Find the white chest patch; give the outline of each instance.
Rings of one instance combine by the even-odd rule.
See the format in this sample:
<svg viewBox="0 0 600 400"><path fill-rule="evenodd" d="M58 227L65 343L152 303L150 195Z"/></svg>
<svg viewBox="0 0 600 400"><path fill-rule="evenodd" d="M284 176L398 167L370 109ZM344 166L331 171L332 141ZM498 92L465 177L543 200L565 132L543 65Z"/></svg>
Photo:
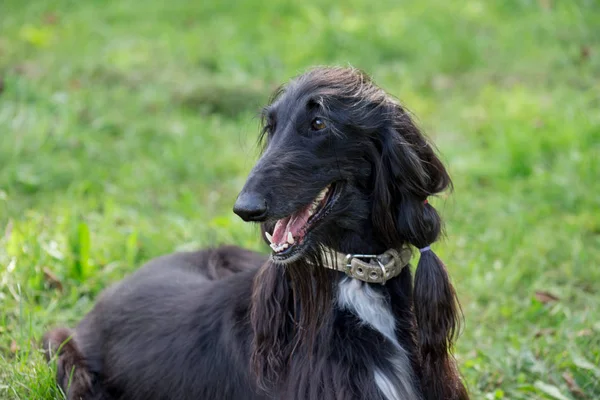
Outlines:
<svg viewBox="0 0 600 400"><path fill-rule="evenodd" d="M406 352L398 342L395 333L395 320L388 303L384 296L371 288L367 283L346 277L339 283L337 297L338 306L353 313L365 324L381 333L395 348L395 355L387 360L391 363L393 377L388 376L390 372L377 369L373 371L375 382L382 393L387 400L411 400L420 399L413 385L412 369Z"/></svg>

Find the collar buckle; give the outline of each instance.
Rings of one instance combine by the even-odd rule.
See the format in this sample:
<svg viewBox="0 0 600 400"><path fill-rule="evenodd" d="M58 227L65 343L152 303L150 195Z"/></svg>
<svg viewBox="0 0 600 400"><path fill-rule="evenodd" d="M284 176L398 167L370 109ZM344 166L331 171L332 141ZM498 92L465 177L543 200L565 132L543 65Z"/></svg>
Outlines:
<svg viewBox="0 0 600 400"><path fill-rule="evenodd" d="M370 254L347 254L345 257L346 262L345 267L345 273L350 277L369 282L377 282L385 285L389 275L389 273L386 267L381 260L382 255ZM356 260L361 264L358 267L352 264L354 259L366 259L375 260L381 270L380 274L376 271L373 270L373 265L369 262L364 262L360 260Z"/></svg>
<svg viewBox="0 0 600 400"><path fill-rule="evenodd" d="M348 254L345 256L346 262L346 270L349 271L351 267L351 263L354 258L368 258L377 260L380 264L379 256L381 255L367 254Z"/></svg>
<svg viewBox="0 0 600 400"><path fill-rule="evenodd" d="M378 283L383 285L389 280L399 275L404 268L409 265L412 253L409 247L403 246L400 250L390 249L381 254L366 254L340 253L330 249L324 252L323 268L324 267L345 273L348 277L368 283Z"/></svg>

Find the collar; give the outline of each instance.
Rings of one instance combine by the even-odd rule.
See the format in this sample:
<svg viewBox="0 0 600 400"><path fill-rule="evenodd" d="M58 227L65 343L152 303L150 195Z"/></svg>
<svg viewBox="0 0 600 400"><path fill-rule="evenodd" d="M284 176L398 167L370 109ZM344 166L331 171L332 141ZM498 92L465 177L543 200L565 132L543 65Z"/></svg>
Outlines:
<svg viewBox="0 0 600 400"><path fill-rule="evenodd" d="M349 277L370 283L378 283L385 285L386 281L399 275L403 268L409 264L412 254L411 250L407 246L399 250L390 249L379 255L369 254L351 254L341 253L330 249L324 250L324 266L328 268L346 273Z"/></svg>

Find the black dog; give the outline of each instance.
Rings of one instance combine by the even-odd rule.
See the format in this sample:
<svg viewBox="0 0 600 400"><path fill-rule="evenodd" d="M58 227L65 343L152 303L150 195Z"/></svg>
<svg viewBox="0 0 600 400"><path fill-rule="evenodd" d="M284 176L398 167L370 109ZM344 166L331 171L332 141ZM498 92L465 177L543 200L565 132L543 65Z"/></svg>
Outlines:
<svg viewBox="0 0 600 400"><path fill-rule="evenodd" d="M48 333L43 341L48 354L57 354L58 381L70 399L179 399L321 399L441 400L469 399L450 352L458 328L459 308L446 268L429 248L441 232L441 219L426 199L450 186L449 175L429 144L402 107L359 70L343 68L317 68L297 78L276 93L270 105L264 110L264 151L237 200L233 210L246 221L261 221L264 235L273 249L270 259L233 247L195 253L177 254L156 259L106 292L73 333L63 328ZM413 290L408 244L421 250Z"/></svg>

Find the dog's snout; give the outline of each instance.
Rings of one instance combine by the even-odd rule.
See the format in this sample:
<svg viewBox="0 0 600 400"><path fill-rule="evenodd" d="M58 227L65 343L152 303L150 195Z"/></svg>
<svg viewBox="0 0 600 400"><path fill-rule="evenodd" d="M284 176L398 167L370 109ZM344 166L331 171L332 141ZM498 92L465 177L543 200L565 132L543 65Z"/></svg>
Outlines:
<svg viewBox="0 0 600 400"><path fill-rule="evenodd" d="M267 211L267 203L265 198L255 193L249 192L242 192L238 197L234 206L233 211L245 221L263 221L266 219Z"/></svg>

